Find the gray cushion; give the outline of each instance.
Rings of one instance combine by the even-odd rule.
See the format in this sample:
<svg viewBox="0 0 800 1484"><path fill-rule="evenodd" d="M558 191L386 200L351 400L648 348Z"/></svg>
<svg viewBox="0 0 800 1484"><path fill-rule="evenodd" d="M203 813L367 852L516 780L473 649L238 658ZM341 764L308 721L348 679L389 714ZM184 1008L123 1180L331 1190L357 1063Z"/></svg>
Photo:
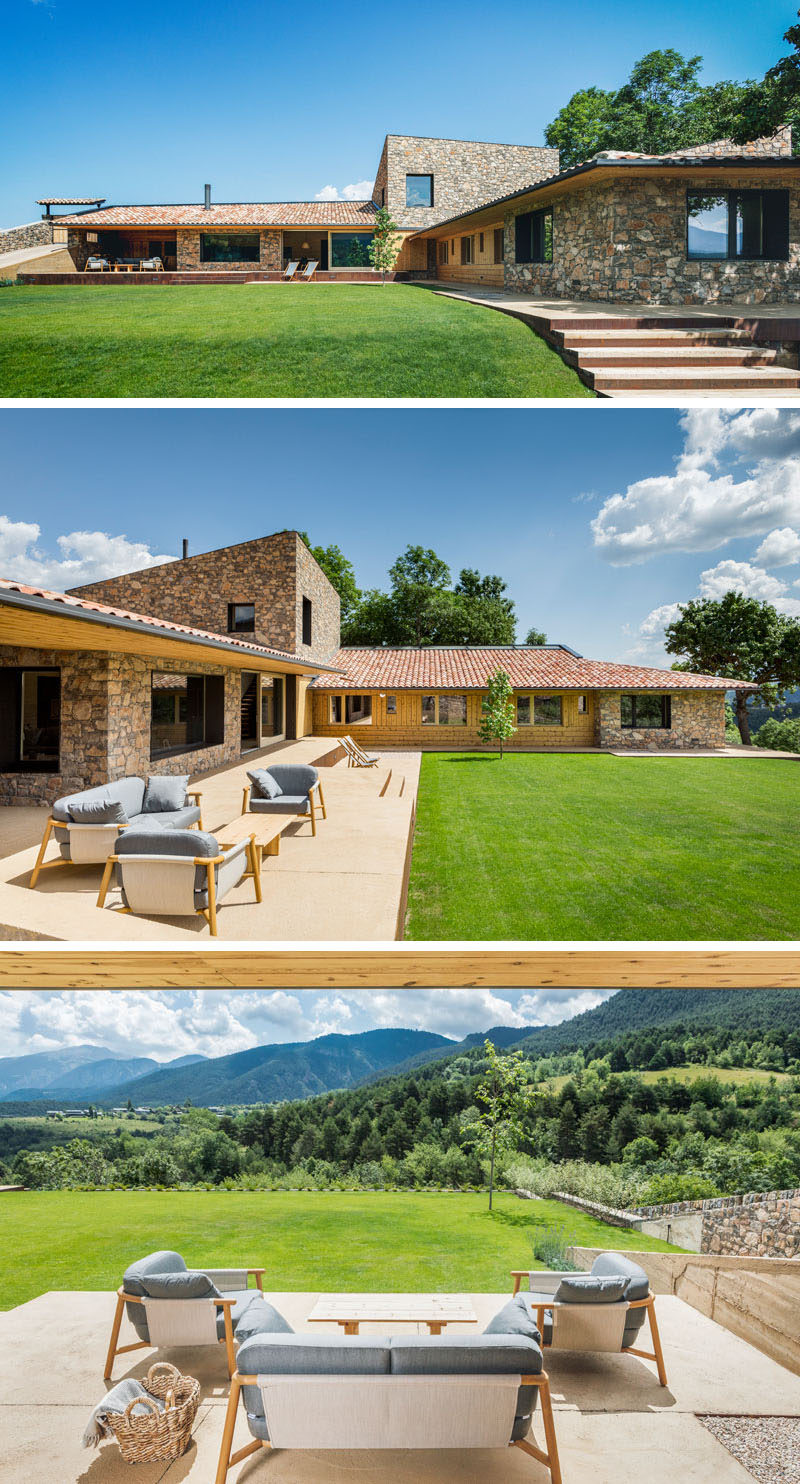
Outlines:
<svg viewBox="0 0 800 1484"><path fill-rule="evenodd" d="M181 1255L171 1250L161 1250L147 1255L131 1264L123 1275L122 1286L125 1292L141 1297L146 1296L142 1280L152 1274L172 1272L186 1272L186 1264ZM126 1314L141 1340L149 1342L149 1333L144 1306L137 1303L126 1304Z"/></svg>
<svg viewBox="0 0 800 1484"><path fill-rule="evenodd" d="M202 815L198 806L188 805L179 810L160 813L143 813L135 816L128 822L130 827L139 830L182 829L187 829L198 821Z"/></svg>
<svg viewBox="0 0 800 1484"><path fill-rule="evenodd" d="M385 1338L353 1337L346 1338L336 1335L270 1333L254 1335L240 1346L237 1352L237 1369L240 1374L331 1375L388 1375L390 1368L389 1342ZM244 1386L243 1400L248 1416L264 1417L263 1404L260 1392L256 1386Z"/></svg>
<svg viewBox="0 0 800 1484"><path fill-rule="evenodd" d="M591 1275L599 1277L624 1277L626 1281L624 1295L628 1301L645 1299L649 1292L649 1279L644 1269L623 1254L609 1251L598 1255L592 1264Z"/></svg>
<svg viewBox="0 0 800 1484"><path fill-rule="evenodd" d="M517 1293L493 1318L484 1330L484 1334L503 1334L522 1335L540 1343L541 1336L532 1313L525 1303L523 1295Z"/></svg>
<svg viewBox="0 0 800 1484"><path fill-rule="evenodd" d="M297 814L305 814L310 813L310 804L308 795L291 795L283 793L274 799L256 798L251 799L250 812Z"/></svg>
<svg viewBox="0 0 800 1484"><path fill-rule="evenodd" d="M277 782L284 793L296 795L308 794L309 790L318 782L318 770L311 765L295 764L275 764L270 767L269 772Z"/></svg>
<svg viewBox="0 0 800 1484"><path fill-rule="evenodd" d="M101 797L105 800L116 800L121 803L129 819L136 814L141 812L145 788L144 781L137 777L125 777L91 789L81 790L57 800L52 807L52 814L54 819L66 822L72 818L71 807L75 801Z"/></svg>
<svg viewBox="0 0 800 1484"><path fill-rule="evenodd" d="M113 823L123 825L128 824L128 817L122 804L118 799L101 798L72 799L69 810L71 821L76 823L101 825Z"/></svg>
<svg viewBox="0 0 800 1484"><path fill-rule="evenodd" d="M214 857L221 853L215 837L205 831L129 828L119 838L116 848L116 855L152 855Z"/></svg>
<svg viewBox="0 0 800 1484"><path fill-rule="evenodd" d="M267 768L258 770L248 771L247 776L251 781L255 797L273 799L279 796L283 791L280 784Z"/></svg>
<svg viewBox="0 0 800 1484"><path fill-rule="evenodd" d="M475 1335L471 1333L436 1336L394 1336L390 1338L391 1373L399 1375L428 1374L540 1374L542 1369L542 1352L537 1342L521 1335L507 1334Z"/></svg>
<svg viewBox="0 0 800 1484"><path fill-rule="evenodd" d="M139 1280L146 1296L157 1299L202 1299L223 1297L210 1279L202 1272L188 1270L186 1271L170 1271L141 1275Z"/></svg>
<svg viewBox="0 0 800 1484"><path fill-rule="evenodd" d="M554 1296L555 1302L579 1304L602 1304L622 1301L625 1292L626 1280L623 1276L602 1276L577 1274L562 1278Z"/></svg>
<svg viewBox="0 0 800 1484"><path fill-rule="evenodd" d="M142 813L161 813L179 810L184 806L186 799L186 791L190 775L153 775L148 777L142 808Z"/></svg>
<svg viewBox="0 0 800 1484"><path fill-rule="evenodd" d="M544 1309L541 1336L541 1342L546 1346L552 1344L553 1330L552 1310L553 1294L527 1293L518 1295L527 1311L534 1326L538 1326L538 1318L535 1304L546 1304L550 1306Z"/></svg>
<svg viewBox="0 0 800 1484"><path fill-rule="evenodd" d="M237 1340L241 1343L257 1334L293 1333L292 1328L285 1319L273 1305L263 1298L259 1290L247 1290L248 1301L244 1302L244 1295L240 1296L239 1301L232 1312L233 1326ZM220 1318L224 1332L224 1319L221 1311Z"/></svg>

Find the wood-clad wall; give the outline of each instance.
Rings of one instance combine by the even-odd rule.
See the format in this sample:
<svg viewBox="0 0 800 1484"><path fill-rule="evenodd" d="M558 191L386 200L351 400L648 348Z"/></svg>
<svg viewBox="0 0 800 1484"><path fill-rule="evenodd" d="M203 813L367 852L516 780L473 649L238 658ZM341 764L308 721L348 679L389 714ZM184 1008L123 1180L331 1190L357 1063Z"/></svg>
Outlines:
<svg viewBox="0 0 800 1484"><path fill-rule="evenodd" d="M461 747L478 748L482 746L478 733L483 692L467 692L467 726L443 726L436 724L422 724L422 696L464 694L453 691L415 691L381 692L365 689L356 693L372 697L372 722L336 723L331 721L331 699L335 692L312 692L313 735L336 737L350 733L361 746L368 750L371 745L390 747L426 747L439 750L457 749ZM519 727L507 746L521 749L587 747L595 745L595 711L593 694L586 694L587 712L578 713L578 696L574 692L562 694L562 726L531 725ZM395 695L397 709L395 714L388 713L386 707L387 696ZM552 691L519 691L520 695L553 695L562 693Z"/></svg>

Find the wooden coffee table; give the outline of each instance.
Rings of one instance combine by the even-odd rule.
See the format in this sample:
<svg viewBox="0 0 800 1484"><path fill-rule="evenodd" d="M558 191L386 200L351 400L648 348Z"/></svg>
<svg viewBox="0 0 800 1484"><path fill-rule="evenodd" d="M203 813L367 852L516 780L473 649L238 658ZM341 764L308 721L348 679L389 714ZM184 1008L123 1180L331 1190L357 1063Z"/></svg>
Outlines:
<svg viewBox="0 0 800 1484"><path fill-rule="evenodd" d="M303 817L295 814L264 814L248 813L242 815L216 832L215 837L222 847L231 847L248 838L253 839L262 859L266 856L278 856L280 848L280 837L287 827Z"/></svg>
<svg viewBox="0 0 800 1484"><path fill-rule="evenodd" d="M440 1335L447 1323L477 1323L477 1317L468 1298L461 1295L409 1294L340 1294L321 1296L308 1317L309 1323L337 1323L346 1334L358 1335L360 1322L403 1323L417 1322L426 1324L431 1335Z"/></svg>

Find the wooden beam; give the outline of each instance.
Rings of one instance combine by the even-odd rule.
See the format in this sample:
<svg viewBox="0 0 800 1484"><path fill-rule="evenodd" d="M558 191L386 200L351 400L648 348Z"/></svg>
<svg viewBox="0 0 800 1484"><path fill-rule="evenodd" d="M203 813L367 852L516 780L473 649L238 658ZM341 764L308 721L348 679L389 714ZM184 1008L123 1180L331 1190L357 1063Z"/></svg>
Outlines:
<svg viewBox="0 0 800 1484"><path fill-rule="evenodd" d="M42 945L0 949L0 988L211 988L306 988L397 989L483 987L580 989L587 988L800 988L800 954L795 947L734 950L648 950L602 949L484 950L400 945L395 949L356 950L345 947L302 949L233 948L205 944L202 950L175 944L166 950L103 945L89 950Z"/></svg>

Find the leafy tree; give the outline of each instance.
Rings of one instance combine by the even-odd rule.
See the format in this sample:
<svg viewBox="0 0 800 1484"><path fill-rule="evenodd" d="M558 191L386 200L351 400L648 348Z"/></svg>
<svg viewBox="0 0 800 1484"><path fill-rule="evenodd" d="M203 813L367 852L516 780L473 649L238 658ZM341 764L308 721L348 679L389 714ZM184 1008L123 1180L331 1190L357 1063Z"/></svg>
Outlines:
<svg viewBox="0 0 800 1484"><path fill-rule="evenodd" d="M769 706L787 689L796 687L800 681L800 622L782 615L768 603L731 590L721 599L692 600L679 606L679 617L666 626L666 652L686 657L672 667L677 670L694 671L752 682L760 687L757 693ZM750 745L750 733L746 693L736 691L736 718L743 745Z"/></svg>
<svg viewBox="0 0 800 1484"><path fill-rule="evenodd" d="M517 730L514 720L514 697L510 677L499 667L487 680L487 693L482 702L479 735L484 742L499 742L499 754L502 761L504 742L510 739Z"/></svg>
<svg viewBox="0 0 800 1484"><path fill-rule="evenodd" d="M534 627L528 630L524 643L530 646L542 646L547 644L547 636L545 632Z"/></svg>
<svg viewBox="0 0 800 1484"><path fill-rule="evenodd" d="M449 566L432 549L410 544L393 564L389 572L391 587L389 594L373 589L361 595L361 600L343 625L342 640L347 645L411 645L442 644L505 645L515 643L514 604L506 595L506 585L501 577L492 574L483 576L475 569L462 569L457 584L452 588Z"/></svg>
<svg viewBox="0 0 800 1484"><path fill-rule="evenodd" d="M800 25L794 24L784 34L783 38L793 50L767 71L762 81L748 83L731 111L732 121L729 133L735 142L744 143L749 140L771 134L784 124L791 124L796 131L800 125Z"/></svg>
<svg viewBox="0 0 800 1484"><path fill-rule="evenodd" d="M369 257L374 269L381 273L382 284L385 284L387 271L391 271L394 266L400 243L400 238L397 234L397 225L392 218L388 209L382 207L377 211L373 238L368 249Z"/></svg>
<svg viewBox="0 0 800 1484"><path fill-rule="evenodd" d="M527 1070L522 1053L518 1051L503 1055L499 1053L488 1038L483 1045L488 1068L483 1079L476 1089L475 1098L478 1109L478 1120L482 1133L481 1143L489 1154L489 1210L492 1211L496 1162L499 1151L508 1152L519 1147L522 1135L521 1120L530 1098Z"/></svg>
<svg viewBox="0 0 800 1484"><path fill-rule="evenodd" d="M357 586L353 564L344 555L338 545L332 544L326 547L319 545L313 545L307 533L299 532L300 536L328 579L339 595L341 608L341 622L344 627L358 607L363 596Z"/></svg>

